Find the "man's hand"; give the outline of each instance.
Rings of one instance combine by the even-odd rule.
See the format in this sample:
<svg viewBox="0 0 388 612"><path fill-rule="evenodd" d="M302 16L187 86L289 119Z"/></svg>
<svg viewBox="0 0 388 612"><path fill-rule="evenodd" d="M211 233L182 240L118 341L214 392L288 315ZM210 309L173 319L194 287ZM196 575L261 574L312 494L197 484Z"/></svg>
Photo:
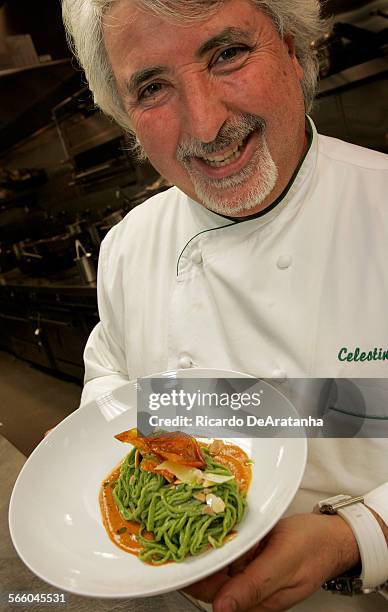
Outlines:
<svg viewBox="0 0 388 612"><path fill-rule="evenodd" d="M310 514L300 514L282 519L261 543L226 569L186 589L188 593L199 599L213 601L214 612L248 611L253 612L271 612L287 610L309 596L321 587L323 582L340 574L359 563L359 550L353 533L342 517Z"/></svg>

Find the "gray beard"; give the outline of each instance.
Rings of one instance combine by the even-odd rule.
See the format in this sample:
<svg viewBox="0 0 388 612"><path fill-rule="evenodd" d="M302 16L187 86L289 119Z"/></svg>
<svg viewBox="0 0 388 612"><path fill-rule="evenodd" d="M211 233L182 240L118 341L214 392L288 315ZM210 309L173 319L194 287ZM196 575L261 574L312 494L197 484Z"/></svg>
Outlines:
<svg viewBox="0 0 388 612"><path fill-rule="evenodd" d="M194 189L199 201L207 208L216 213L228 216L232 216L245 212L249 213L255 208L259 207L274 189L278 178L278 170L272 158L264 135L262 135L260 144L251 160L239 173L223 179L210 179L199 172L192 169L187 162L185 166L193 183ZM257 178L257 182L246 193L240 193L240 186L243 190L244 183L250 179L258 167L261 173ZM235 188L235 193L226 197L223 192Z"/></svg>
<svg viewBox="0 0 388 612"><path fill-rule="evenodd" d="M221 129L216 139L211 143L202 143L193 138L188 139L180 144L177 150L177 159L186 169L192 181L199 202L213 212L227 216L231 216L245 212L249 213L255 208L259 207L274 189L278 178L278 170L269 150L265 136L266 122L260 117L248 114L236 116L227 122ZM252 158L246 166L237 174L221 179L210 179L197 170L192 168L191 161L192 156L201 156L219 151L240 140L244 140L254 129L258 132L260 140ZM130 139L130 149L133 157L139 162L143 162L148 159L146 152L136 136L132 135ZM259 168L257 182L244 194L239 193L241 187L250 179ZM223 191L235 188L235 193L226 200Z"/></svg>

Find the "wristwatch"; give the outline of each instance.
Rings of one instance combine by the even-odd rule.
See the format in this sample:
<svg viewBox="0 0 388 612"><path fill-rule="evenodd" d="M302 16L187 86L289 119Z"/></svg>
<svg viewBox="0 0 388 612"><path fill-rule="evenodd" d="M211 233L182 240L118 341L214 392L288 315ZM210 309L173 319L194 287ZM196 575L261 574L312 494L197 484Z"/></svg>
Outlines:
<svg viewBox="0 0 388 612"><path fill-rule="evenodd" d="M361 560L361 565L342 575L326 582L322 586L325 590L344 595L366 594L384 589L388 584L388 549L384 534L377 520L373 514L364 504L364 497L352 497L348 495L339 495L319 501L318 508L321 513L333 515L338 514L347 522L353 532L358 544Z"/></svg>

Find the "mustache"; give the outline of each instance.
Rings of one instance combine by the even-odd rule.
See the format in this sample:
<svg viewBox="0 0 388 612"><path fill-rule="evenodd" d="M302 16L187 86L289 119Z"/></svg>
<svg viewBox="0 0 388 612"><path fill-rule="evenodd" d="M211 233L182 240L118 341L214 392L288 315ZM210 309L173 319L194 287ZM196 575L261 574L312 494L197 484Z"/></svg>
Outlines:
<svg viewBox="0 0 388 612"><path fill-rule="evenodd" d="M266 122L262 117L250 114L240 114L230 119L223 124L219 131L215 140L209 143L204 143L194 138L188 138L181 142L177 148L176 156L178 161L185 163L192 157L202 157L210 154L214 154L223 150L239 141L244 140L252 131L256 130L263 134L266 128Z"/></svg>

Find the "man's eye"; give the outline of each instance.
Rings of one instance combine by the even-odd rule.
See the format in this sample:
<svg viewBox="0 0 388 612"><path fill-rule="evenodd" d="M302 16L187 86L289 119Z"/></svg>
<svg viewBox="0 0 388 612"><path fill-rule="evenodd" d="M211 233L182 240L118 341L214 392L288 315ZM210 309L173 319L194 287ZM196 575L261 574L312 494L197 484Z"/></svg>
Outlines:
<svg viewBox="0 0 388 612"><path fill-rule="evenodd" d="M148 99L156 96L161 91L163 87L162 83L151 83L145 87L139 92L138 97L139 100L146 99Z"/></svg>
<svg viewBox="0 0 388 612"><path fill-rule="evenodd" d="M237 59L241 59L248 50L246 47L233 46L235 47L230 47L225 49L220 53L216 57L213 63L216 64L232 62Z"/></svg>

